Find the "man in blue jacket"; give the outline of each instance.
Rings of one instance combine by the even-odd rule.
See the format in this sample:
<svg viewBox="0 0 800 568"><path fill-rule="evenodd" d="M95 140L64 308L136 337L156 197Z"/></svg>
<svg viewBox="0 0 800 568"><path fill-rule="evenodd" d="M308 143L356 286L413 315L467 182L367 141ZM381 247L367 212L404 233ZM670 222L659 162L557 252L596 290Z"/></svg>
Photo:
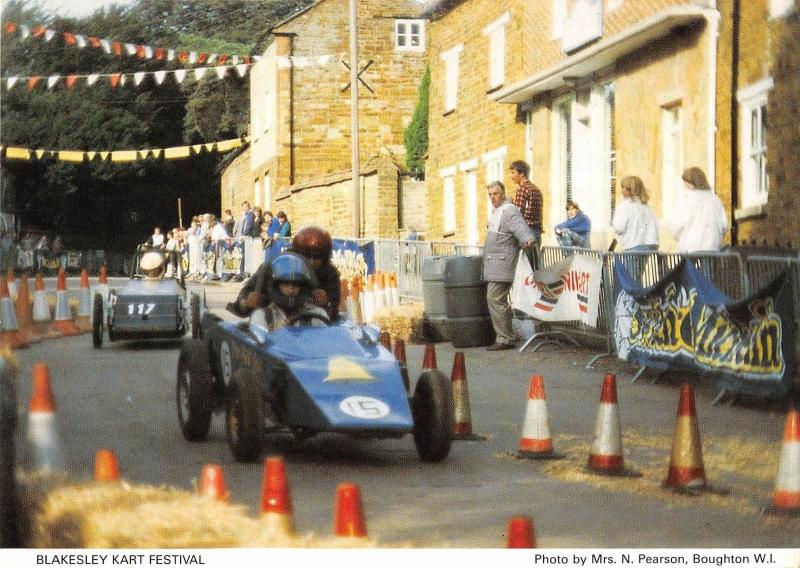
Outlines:
<svg viewBox="0 0 800 568"><path fill-rule="evenodd" d="M512 325L512 309L510 303L509 294L514 278L520 248L527 249L535 244L537 237L525 221L519 208L507 199L504 186L500 181L490 182L487 188L492 207L489 217L487 237L484 247L483 268L483 280L487 282L487 301L493 327L496 333L496 343L486 348L488 350L497 350L514 349L516 342L516 337Z"/></svg>
<svg viewBox="0 0 800 568"><path fill-rule="evenodd" d="M554 231L561 247L569 247L590 248L590 243L591 221L580 209L577 203L568 200L566 207L567 217L566 221L555 226Z"/></svg>

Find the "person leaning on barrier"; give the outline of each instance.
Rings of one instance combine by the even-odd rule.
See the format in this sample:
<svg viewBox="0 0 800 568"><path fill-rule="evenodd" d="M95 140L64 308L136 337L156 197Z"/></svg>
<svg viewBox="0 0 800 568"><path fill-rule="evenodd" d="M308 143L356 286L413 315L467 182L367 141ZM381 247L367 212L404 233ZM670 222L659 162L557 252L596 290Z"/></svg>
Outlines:
<svg viewBox="0 0 800 568"><path fill-rule="evenodd" d="M520 210L524 220L535 236L535 245L525 250L534 270L538 268L539 258L539 249L541 245L541 239L543 232L543 195L541 190L529 180L530 167L525 161L517 160L511 163L509 172L511 179L518 187L513 202Z"/></svg>
<svg viewBox="0 0 800 568"><path fill-rule="evenodd" d="M650 252L657 251L659 243L659 232L657 219L647 204L649 200L649 196L641 179L636 176L625 176L620 182L621 193L623 198L616 206L612 221L612 227L618 240L623 253L630 252ZM623 262L637 282L639 282L647 259L635 254L624 257Z"/></svg>
<svg viewBox="0 0 800 568"><path fill-rule="evenodd" d="M553 228L560 246L565 247L569 247L590 248L591 221L587 215L581 211L579 206L576 202L568 201L566 205L567 219Z"/></svg>
<svg viewBox="0 0 800 568"><path fill-rule="evenodd" d="M691 167L684 170L682 177L686 189L678 205L674 210L674 215L670 223L670 227L678 243L678 252L683 253L719 251L722 243L722 238L729 228L726 211L719 197L711 190L710 185L702 169L698 167Z"/></svg>
<svg viewBox="0 0 800 568"><path fill-rule="evenodd" d="M500 181L495 181L486 186L492 206L489 218L488 228L483 257L483 280L487 282L487 300L492 324L496 333L496 342L485 349L490 350L514 349L516 341L516 336L512 327L512 310L509 298L509 293L514 279L520 247L527 250L535 244L536 236L526 223L518 207L506 198L504 185Z"/></svg>
<svg viewBox="0 0 800 568"><path fill-rule="evenodd" d="M340 273L331 262L332 252L332 240L330 234L324 229L314 226L308 226L301 229L294 237L289 251L298 253L303 257L312 273L312 286L311 297L314 304L326 310L332 320L338 319L340 296ZM255 309L266 305L272 278L271 264L264 262L258 269L254 275L245 282L235 302L228 304L228 310L241 317L246 317Z"/></svg>

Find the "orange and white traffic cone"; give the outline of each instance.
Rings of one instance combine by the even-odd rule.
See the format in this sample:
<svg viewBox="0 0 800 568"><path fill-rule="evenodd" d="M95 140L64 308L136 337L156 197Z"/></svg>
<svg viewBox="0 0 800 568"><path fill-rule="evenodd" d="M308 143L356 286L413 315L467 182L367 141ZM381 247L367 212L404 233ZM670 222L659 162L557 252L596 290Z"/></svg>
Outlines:
<svg viewBox="0 0 800 568"><path fill-rule="evenodd" d="M699 429L696 415L695 400L693 388L690 384L684 383L681 388L670 462L666 479L662 483L663 487L676 491L693 495L703 491L722 493L727 491L711 487L706 478Z"/></svg>
<svg viewBox="0 0 800 568"><path fill-rule="evenodd" d="M36 331L33 326L32 310L27 275L22 274L20 278L16 303L16 310L17 320L20 332L24 339L30 343L39 342L43 337Z"/></svg>
<svg viewBox="0 0 800 568"><path fill-rule="evenodd" d="M24 462L27 469L32 472L41 471L48 471L55 472L63 469L65 465L61 438L56 421L56 406L51 387L49 367L43 363L36 363L33 368L33 387L28 416L28 426L26 438L26 452Z"/></svg>
<svg viewBox="0 0 800 568"><path fill-rule="evenodd" d="M288 480L284 460L279 457L270 457L265 460L261 507L261 516L270 529L280 534L293 535L295 531L292 505Z"/></svg>
<svg viewBox="0 0 800 568"><path fill-rule="evenodd" d="M60 268L58 274L57 283L56 306L53 328L63 335L68 336L80 335L82 332L73 321L68 297L66 275L64 268Z"/></svg>
<svg viewBox="0 0 800 568"><path fill-rule="evenodd" d="M428 343L425 348L422 367L423 372L427 370L437 370L437 361L435 348L434 344Z"/></svg>
<svg viewBox="0 0 800 568"><path fill-rule="evenodd" d="M382 331L379 336L379 341L381 345L391 352L391 335L386 331Z"/></svg>
<svg viewBox="0 0 800 568"><path fill-rule="evenodd" d="M362 306L363 318L365 323L372 323L374 318L375 310L374 275L368 275L363 295Z"/></svg>
<svg viewBox="0 0 800 568"><path fill-rule="evenodd" d="M17 320L14 304L10 297L6 277L0 278L0 344L4 344L9 346L14 349L18 349L27 347L29 343L20 332Z"/></svg>
<svg viewBox="0 0 800 568"><path fill-rule="evenodd" d="M344 483L337 486L337 492L334 516L334 535L340 537L363 538L367 537L367 532L359 486L355 484Z"/></svg>
<svg viewBox="0 0 800 568"><path fill-rule="evenodd" d="M109 449L101 449L96 452L94 470L94 480L101 482L116 481L120 480L120 473L117 459L113 451Z"/></svg>
<svg viewBox="0 0 800 568"><path fill-rule="evenodd" d="M472 430L472 425L464 355L461 350L455 354L453 367L451 376L451 380L454 402L453 440L480 440L486 437L475 435Z"/></svg>
<svg viewBox="0 0 800 568"><path fill-rule="evenodd" d="M616 375L607 373L604 378L596 422L594 439L590 451L587 466L590 471L605 475L616 475L639 476L642 474L626 469L624 464L621 433L616 384Z"/></svg>
<svg viewBox="0 0 800 568"><path fill-rule="evenodd" d="M47 299L43 277L41 273L37 273L35 281L35 288L32 312L34 329L42 336L46 338L61 337L61 334L53 328L51 311L49 303Z"/></svg>
<svg viewBox="0 0 800 568"><path fill-rule="evenodd" d="M216 501L227 502L229 497L222 468L219 464L205 464L201 470L198 485L198 492L200 496L209 497Z"/></svg>
<svg viewBox="0 0 800 568"><path fill-rule="evenodd" d="M16 280L15 273L13 266L9 266L7 270L6 278L7 280L9 292L10 297L16 298L18 294L18 288Z"/></svg>
<svg viewBox="0 0 800 568"><path fill-rule="evenodd" d="M397 276L398 275L394 272L389 273L389 295L388 293L390 299L389 304L393 307L398 307L400 304Z"/></svg>
<svg viewBox="0 0 800 568"><path fill-rule="evenodd" d="M385 275L382 271L375 274L374 283L375 313L376 314L387 306L385 291Z"/></svg>
<svg viewBox="0 0 800 568"><path fill-rule="evenodd" d="M536 548L535 531L532 519L528 516L514 516L509 520L507 532L507 543L506 548L512 549L529 548Z"/></svg>
<svg viewBox="0 0 800 568"><path fill-rule="evenodd" d="M554 452L553 443L550 431L549 417L547 409L543 379L542 375L533 375L530 379L529 393L523 430L517 453L518 457L530 459L560 459L565 456Z"/></svg>
<svg viewBox="0 0 800 568"><path fill-rule="evenodd" d="M765 508L763 512L769 514L776 514L788 516L800 516L800 411L792 408L787 415L784 432L780 460L771 505Z"/></svg>
<svg viewBox="0 0 800 568"><path fill-rule="evenodd" d="M92 305L90 292L88 271L82 268L80 280L79 299L79 304L75 323L80 330L85 333L92 330L91 315Z"/></svg>
<svg viewBox="0 0 800 568"><path fill-rule="evenodd" d="M399 363L402 378L407 393L410 393L410 383L408 371L405 344L404 340L398 338L395 340L394 353L395 357Z"/></svg>

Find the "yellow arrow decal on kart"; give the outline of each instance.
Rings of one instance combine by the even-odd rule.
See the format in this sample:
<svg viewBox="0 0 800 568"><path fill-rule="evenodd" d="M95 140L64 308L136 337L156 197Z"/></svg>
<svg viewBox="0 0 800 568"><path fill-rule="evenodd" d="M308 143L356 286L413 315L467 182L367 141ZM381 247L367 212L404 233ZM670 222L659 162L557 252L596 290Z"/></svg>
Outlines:
<svg viewBox="0 0 800 568"><path fill-rule="evenodd" d="M322 382L342 380L374 380L375 378L361 366L355 362L342 357L336 357L330 360L328 367L328 376Z"/></svg>

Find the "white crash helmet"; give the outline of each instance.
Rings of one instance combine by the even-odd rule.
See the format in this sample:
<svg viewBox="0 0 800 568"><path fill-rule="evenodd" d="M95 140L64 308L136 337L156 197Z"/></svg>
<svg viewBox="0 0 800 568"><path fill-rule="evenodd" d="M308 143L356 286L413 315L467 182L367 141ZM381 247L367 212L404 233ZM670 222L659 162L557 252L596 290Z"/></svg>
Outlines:
<svg viewBox="0 0 800 568"><path fill-rule="evenodd" d="M164 274L165 266L164 259L161 253L152 251L142 255L139 262L139 269L145 277L152 279L160 278Z"/></svg>

